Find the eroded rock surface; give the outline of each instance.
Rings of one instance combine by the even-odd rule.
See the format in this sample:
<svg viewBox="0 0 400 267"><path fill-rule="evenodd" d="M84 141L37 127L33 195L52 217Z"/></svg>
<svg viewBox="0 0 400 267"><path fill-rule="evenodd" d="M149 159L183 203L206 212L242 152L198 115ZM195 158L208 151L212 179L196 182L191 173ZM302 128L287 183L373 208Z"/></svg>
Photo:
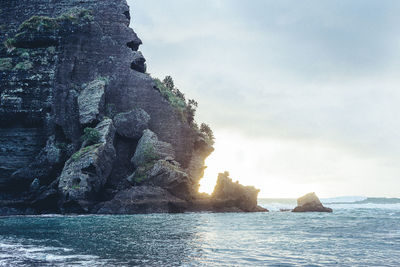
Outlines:
<svg viewBox="0 0 400 267"><path fill-rule="evenodd" d="M160 187L152 186L137 186L119 192L111 201L105 202L99 205L96 212L99 214L116 214L114 213L122 214L151 213L182 212L186 210L187 202L176 197L171 194L166 190Z"/></svg>
<svg viewBox="0 0 400 267"><path fill-rule="evenodd" d="M106 119L97 125L95 129L100 133L100 138L99 143L81 149L77 152L67 161L59 179L58 188L62 196L63 208L66 212L89 212L89 205L88 201L93 201L98 193L106 183L109 176L116 156L113 144L115 129L111 119Z"/></svg>
<svg viewBox="0 0 400 267"><path fill-rule="evenodd" d="M104 113L105 99L105 92L106 80L99 78L86 85L78 97L79 116L79 120L81 124L89 124L100 120L100 115Z"/></svg>
<svg viewBox="0 0 400 267"><path fill-rule="evenodd" d="M331 208L324 207L315 193L313 192L314 193L309 193L297 199L297 208L296 206L294 210L293 208L293 212L332 212Z"/></svg>

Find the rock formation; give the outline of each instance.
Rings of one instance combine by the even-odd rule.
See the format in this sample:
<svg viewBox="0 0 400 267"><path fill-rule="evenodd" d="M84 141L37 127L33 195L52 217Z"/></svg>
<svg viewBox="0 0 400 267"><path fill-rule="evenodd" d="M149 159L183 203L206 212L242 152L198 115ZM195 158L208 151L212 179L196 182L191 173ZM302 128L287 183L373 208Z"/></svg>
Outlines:
<svg viewBox="0 0 400 267"><path fill-rule="evenodd" d="M259 190L252 186L245 186L241 185L237 182L233 182L231 178L229 178L229 172L225 172L218 175L217 183L211 196L203 195L203 197L195 200L191 208L195 211L202 210L214 211L233 212L267 212L268 210L257 205L257 198Z"/></svg>
<svg viewBox="0 0 400 267"><path fill-rule="evenodd" d="M297 207L294 208L296 209L293 209L293 212L332 212L332 209L323 206L319 199L314 192L313 193L309 193L297 199Z"/></svg>
<svg viewBox="0 0 400 267"><path fill-rule="evenodd" d="M30 214L51 212L74 213L121 213L180 212L194 210L222 210L254 211L259 210L256 199L258 191L253 188L240 186L222 178L212 198L205 199L209 204L207 208L199 208L199 182L204 172L204 160L213 150L211 137L199 129L193 121L193 102L187 102L181 93L146 74L146 60L138 49L142 42L129 26L130 20L129 8L125 0L62 0L52 3L46 0L0 1L0 136L0 214Z"/></svg>

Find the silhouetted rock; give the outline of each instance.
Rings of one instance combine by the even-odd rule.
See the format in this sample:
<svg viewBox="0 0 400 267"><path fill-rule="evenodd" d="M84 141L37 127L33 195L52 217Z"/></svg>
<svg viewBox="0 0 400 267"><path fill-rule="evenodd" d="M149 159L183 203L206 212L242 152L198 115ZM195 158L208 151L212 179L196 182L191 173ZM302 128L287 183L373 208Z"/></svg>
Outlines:
<svg viewBox="0 0 400 267"><path fill-rule="evenodd" d="M210 141L201 133L198 130L195 138L194 147L191 159L186 169L186 173L187 172L191 180L192 186L191 190L193 195L197 195L200 185L199 183L201 178L204 176L204 170L206 169L205 164L205 160L214 150L214 149Z"/></svg>
<svg viewBox="0 0 400 267"><path fill-rule="evenodd" d="M331 208L324 207L315 193L309 193L297 199L297 204L298 206L293 209L293 212L332 212Z"/></svg>
<svg viewBox="0 0 400 267"><path fill-rule="evenodd" d="M243 211L249 212L258 211L267 211L267 210L257 205L257 197L260 190L252 186L244 186L238 183L239 182L234 183L231 178L229 178L229 172L219 173L217 183L211 196L214 201L217 208L221 208L234 207L238 208Z"/></svg>

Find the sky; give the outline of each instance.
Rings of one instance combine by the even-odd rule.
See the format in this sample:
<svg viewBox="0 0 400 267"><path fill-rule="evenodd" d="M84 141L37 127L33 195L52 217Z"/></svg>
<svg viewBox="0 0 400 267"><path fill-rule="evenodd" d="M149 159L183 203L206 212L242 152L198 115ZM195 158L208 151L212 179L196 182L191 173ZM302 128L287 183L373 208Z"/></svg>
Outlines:
<svg viewBox="0 0 400 267"><path fill-rule="evenodd" d="M200 191L212 192L218 173L227 170L232 178L245 185L253 185L260 189L259 197L298 197L309 192L315 192L321 197L350 196L371 196L400 197L400 89L400 1L340 0L271 1L267 0L128 0L131 10L131 26L144 42L140 49L147 60L148 72L155 77L173 76L176 86L188 97L198 100L197 123L205 122L211 126L216 137L215 151L206 161L207 168Z"/></svg>

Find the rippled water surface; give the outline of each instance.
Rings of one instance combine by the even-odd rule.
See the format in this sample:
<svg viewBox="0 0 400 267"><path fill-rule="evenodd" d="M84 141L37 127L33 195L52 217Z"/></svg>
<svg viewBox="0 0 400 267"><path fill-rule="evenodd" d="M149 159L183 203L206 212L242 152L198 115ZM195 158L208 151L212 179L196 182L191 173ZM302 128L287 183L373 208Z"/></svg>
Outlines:
<svg viewBox="0 0 400 267"><path fill-rule="evenodd" d="M0 266L18 266L45 265L128 266L134 265L153 266L236 266L400 266L400 207L374 208L333 205L335 209L333 214L311 213L298 214L287 212L249 213L227 213L217 214L207 213L116 216L50 216L28 217L0 217ZM277 202L265 202L261 203L271 209L276 208ZM291 205L285 201L282 205Z"/></svg>

